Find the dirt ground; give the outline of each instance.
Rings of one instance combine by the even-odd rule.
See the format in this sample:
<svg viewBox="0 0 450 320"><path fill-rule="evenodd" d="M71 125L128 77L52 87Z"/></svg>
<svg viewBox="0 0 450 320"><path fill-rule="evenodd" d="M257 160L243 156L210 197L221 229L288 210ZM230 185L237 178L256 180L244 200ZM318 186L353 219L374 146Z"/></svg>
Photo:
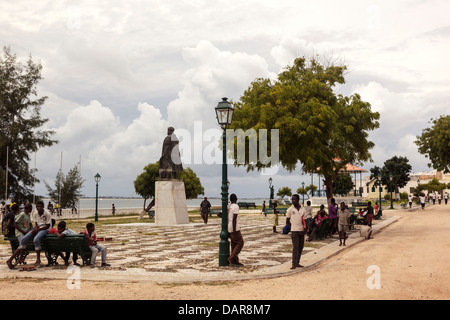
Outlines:
<svg viewBox="0 0 450 320"><path fill-rule="evenodd" d="M373 240L364 241L347 249L312 269L279 278L254 280L207 283L162 284L152 283L122 283L83 281L79 290L68 290L66 280L0 279L0 298L12 300L17 299L41 299L50 300L67 299L136 300L140 299L199 300L219 299L224 300L263 300L350 299L379 300L450 299L450 280L448 268L450 264L450 205L426 206L425 211L394 211L395 215L402 216L399 220L375 235ZM386 214L392 214L386 210Z"/></svg>

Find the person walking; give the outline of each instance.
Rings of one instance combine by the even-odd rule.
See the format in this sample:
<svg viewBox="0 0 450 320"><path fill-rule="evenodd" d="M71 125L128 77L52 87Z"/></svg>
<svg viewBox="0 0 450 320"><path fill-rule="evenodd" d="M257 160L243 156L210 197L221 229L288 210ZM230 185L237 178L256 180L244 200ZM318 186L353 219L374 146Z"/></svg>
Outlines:
<svg viewBox="0 0 450 320"><path fill-rule="evenodd" d="M242 236L238 222L239 208L237 204L237 196L234 194L230 194L230 200L231 204L229 205L228 212L228 231L230 236L231 250L230 257L229 255L228 261L231 266L243 266L243 264L239 262L239 258L238 256L242 249L244 245L244 241Z"/></svg>
<svg viewBox="0 0 450 320"><path fill-rule="evenodd" d="M208 201L206 195L200 205L201 216L205 224L207 224L208 220L208 218L211 206L210 202Z"/></svg>
<svg viewBox="0 0 450 320"><path fill-rule="evenodd" d="M425 203L426 199L425 198L425 194L423 193L422 192L419 196L420 201L422 209L423 211L425 208Z"/></svg>
<svg viewBox="0 0 450 320"><path fill-rule="evenodd" d="M291 233L291 239L293 244L292 257L292 265L291 269L294 269L298 267L304 267L300 264L300 260L304 245L306 226L305 216L305 212L304 208L300 206L299 199L299 194L294 194L291 200L293 205L286 211L286 224L290 225Z"/></svg>

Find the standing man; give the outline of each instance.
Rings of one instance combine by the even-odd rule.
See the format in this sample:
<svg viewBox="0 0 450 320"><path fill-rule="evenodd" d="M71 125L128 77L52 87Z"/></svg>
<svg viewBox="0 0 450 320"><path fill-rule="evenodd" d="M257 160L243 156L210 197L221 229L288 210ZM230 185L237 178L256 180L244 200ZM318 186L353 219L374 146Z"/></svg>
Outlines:
<svg viewBox="0 0 450 320"><path fill-rule="evenodd" d="M337 218L337 214L336 203L334 198L331 198L330 204L328 208L328 216L330 220L331 224L329 235L331 236L336 230Z"/></svg>
<svg viewBox="0 0 450 320"><path fill-rule="evenodd" d="M231 248L231 252L228 261L231 266L244 266L239 261L238 256L244 245L244 241L242 236L240 230L238 222L239 206L237 204L237 196L234 194L230 194L230 200L231 204L229 205L228 212L228 231L230 236Z"/></svg>
<svg viewBox="0 0 450 320"><path fill-rule="evenodd" d="M40 254L41 248L40 241L44 236L48 234L51 223L52 218L50 213L44 209L44 203L40 200L36 205L37 212L32 212L31 221L36 224L34 228L25 235L20 243L21 255L22 256L26 248L27 241L33 240L35 248L36 254L36 261L34 265L36 267L40 266L41 261L40 258Z"/></svg>
<svg viewBox="0 0 450 320"><path fill-rule="evenodd" d="M350 223L350 215L351 215L350 211L343 201L342 203L339 211L338 222L338 230L340 243L339 246L343 246L342 245L346 246L345 242L347 237L346 233L348 226ZM368 209L371 206L369 205ZM342 242L343 239L343 244Z"/></svg>
<svg viewBox="0 0 450 320"><path fill-rule="evenodd" d="M292 258L292 265L291 269L294 269L298 267L304 267L300 263L301 256L304 245L305 232L306 228L305 215L305 210L301 206L299 202L299 194L294 194L291 200L293 205L287 210L286 217L287 217L286 222L291 228L291 237L293 245Z"/></svg>
<svg viewBox="0 0 450 320"><path fill-rule="evenodd" d="M307 229L308 234L311 231L313 222L313 215L312 217L313 210L311 206L311 201L308 200L307 203L308 204L304 207L305 211L305 218Z"/></svg>
<svg viewBox="0 0 450 320"><path fill-rule="evenodd" d="M408 198L409 206L410 210L412 207L412 205L413 199L411 194L409 194Z"/></svg>
<svg viewBox="0 0 450 320"><path fill-rule="evenodd" d="M200 207L201 212L201 216L205 224L207 224L208 220L208 218L211 206L210 202L208 201L206 196L205 196L203 201L201 202Z"/></svg>

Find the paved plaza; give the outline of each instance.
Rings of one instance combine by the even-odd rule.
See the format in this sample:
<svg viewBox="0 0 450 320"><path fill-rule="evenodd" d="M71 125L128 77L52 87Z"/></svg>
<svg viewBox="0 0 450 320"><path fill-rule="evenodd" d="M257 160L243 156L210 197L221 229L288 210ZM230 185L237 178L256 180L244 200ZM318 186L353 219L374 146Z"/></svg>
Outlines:
<svg viewBox="0 0 450 320"><path fill-rule="evenodd" d="M272 233L272 217L263 215L251 210L244 211L240 218L241 231L245 242L244 247L239 257L244 267L218 267L218 246L221 227L220 219L211 219L207 225L202 223L200 217L187 225L173 226L157 226L153 223L137 221L129 224L109 224L98 227L96 231L98 237L110 238L110 241L98 242L106 246L108 251L107 258L112 267L96 268L82 267L81 272L83 279L115 281L146 281L169 282L204 281L223 281L221 280L273 277L302 271L302 269L290 270L292 250L290 234L285 235L281 232L286 217L280 215L279 233ZM68 278L67 269L60 258L60 266L43 267L34 272L20 272L16 270L9 270L5 263L11 253L11 247L5 241L0 247L0 270L3 277ZM338 246L338 237L336 233L333 237L318 241L306 242L301 262L307 269L346 248ZM381 220L374 220L374 232L395 221L396 217L387 215ZM348 247L364 239L359 234L359 225L349 232ZM35 254L31 252L27 260L29 264L34 262ZM97 266L102 259L98 255ZM46 262L45 256L41 261ZM78 232L83 230L73 230Z"/></svg>

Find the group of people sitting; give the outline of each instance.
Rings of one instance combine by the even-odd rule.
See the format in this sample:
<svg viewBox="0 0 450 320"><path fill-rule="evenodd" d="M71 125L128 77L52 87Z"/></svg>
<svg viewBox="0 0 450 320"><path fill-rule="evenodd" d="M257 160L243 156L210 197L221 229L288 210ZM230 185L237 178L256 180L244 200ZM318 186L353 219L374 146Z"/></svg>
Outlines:
<svg viewBox="0 0 450 320"><path fill-rule="evenodd" d="M351 213L348 206L343 202L338 206L333 197L332 199L327 212L324 205L320 205L320 209L314 217L307 217L306 220L308 239L305 241L312 241L316 239L322 239L329 237L338 232L340 241L340 245L345 245L345 241L347 237L346 233L349 228L359 216L371 229L374 213L374 209L369 201L367 208L363 209L356 215ZM306 208L310 207L310 203L308 200Z"/></svg>
<svg viewBox="0 0 450 320"><path fill-rule="evenodd" d="M60 221L57 226L57 229L54 228L55 221L49 212L44 209L44 203L40 201L36 203L36 211L31 210L34 209L30 203L25 204L22 212L18 204L13 204L9 215L5 216L2 223L5 227L4 235L7 237L17 237L20 245L6 262L10 269L14 269L17 264L23 263L28 241L33 241L36 254L36 260L33 266L37 267L41 265L40 253L42 248L40 241L48 234L56 234L58 238L62 238L68 235L78 234L67 227L65 221ZM85 230L80 233L86 235L92 254L90 266L95 266L96 256L99 251L102 255L102 267L111 265L106 263L106 248L98 244L95 232L95 225L92 223L88 223ZM59 255L64 261L66 265L69 265L70 252L64 253L60 252ZM74 264L78 265L77 260L77 253L73 253L73 259ZM18 256L19 258L14 265L13 260Z"/></svg>

